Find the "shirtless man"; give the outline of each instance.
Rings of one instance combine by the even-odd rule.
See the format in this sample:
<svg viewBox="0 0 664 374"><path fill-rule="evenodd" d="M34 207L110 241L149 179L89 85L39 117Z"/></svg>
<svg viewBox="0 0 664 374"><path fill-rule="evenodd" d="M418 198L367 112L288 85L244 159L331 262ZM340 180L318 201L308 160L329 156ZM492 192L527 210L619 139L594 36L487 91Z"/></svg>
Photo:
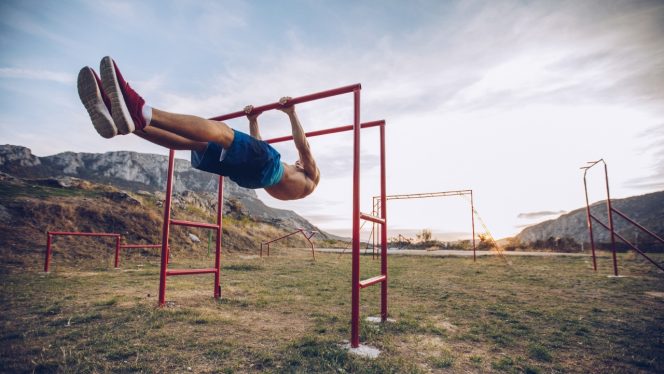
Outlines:
<svg viewBox="0 0 664 374"><path fill-rule="evenodd" d="M293 105L288 105L289 97L284 97L279 101L282 106L279 110L287 114L290 120L294 141L300 158L293 166L280 162L280 154L272 147L261 139L257 119L260 113L255 113L252 106L245 107L250 126L250 135L233 129L224 123L195 116L171 113L150 107L129 85L122 76L115 62L108 56L102 59L100 66L101 79L90 66L82 68L78 76L78 91L80 99L87 110L95 128L100 135L106 138L132 133L153 143L175 150L191 150L191 165L200 170L226 176L244 188L263 188L272 196L281 200L292 200L304 198L314 191L320 180L320 173Z"/></svg>

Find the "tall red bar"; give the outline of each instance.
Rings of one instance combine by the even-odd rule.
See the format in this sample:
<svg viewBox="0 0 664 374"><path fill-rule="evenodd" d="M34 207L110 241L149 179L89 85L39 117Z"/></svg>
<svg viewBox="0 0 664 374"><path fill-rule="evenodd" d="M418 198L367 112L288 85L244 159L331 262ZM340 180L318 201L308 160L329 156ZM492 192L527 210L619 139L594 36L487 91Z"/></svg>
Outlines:
<svg viewBox="0 0 664 374"><path fill-rule="evenodd" d="M596 273L597 269L597 264L596 257L592 223L590 206L587 188L586 174L587 168L585 173L584 171L584 186L585 198L586 204L587 222L589 233L591 249L592 256L593 268Z"/></svg>
<svg viewBox="0 0 664 374"><path fill-rule="evenodd" d="M220 263L222 238L223 232L222 227L223 219L223 176L219 176L218 198L217 224L218 224L216 243L215 266L214 295L215 299L221 298L220 271L221 270Z"/></svg>
<svg viewBox="0 0 664 374"><path fill-rule="evenodd" d="M381 321L386 322L388 315L388 283L387 262L388 258L387 254L388 246L387 234L386 191L386 162L385 127L384 125L380 127L380 160L381 164L380 169L380 179L381 203L380 216L383 221L381 233L381 275L385 277L385 279L381 284Z"/></svg>
<svg viewBox="0 0 664 374"><path fill-rule="evenodd" d="M165 292L169 251L170 218L171 212L171 200L173 189L173 179L175 155L174 150L169 150L169 158L166 194L164 206L164 215L162 231L162 241L161 262L159 291L159 298L158 302L159 306L165 306Z"/></svg>
<svg viewBox="0 0 664 374"><path fill-rule="evenodd" d="M353 200L352 204L353 208L352 227L352 267L351 320L351 347L355 348L359 346L359 322L360 262L360 163L360 94L359 87L353 91L354 96L353 163Z"/></svg>
<svg viewBox="0 0 664 374"><path fill-rule="evenodd" d="M606 183L607 199L607 210L609 226L611 233L612 254L614 271L614 275L618 277L618 271L616 250L615 235L614 227L613 222L612 209L609 188L608 171L606 163L604 161L605 179Z"/></svg>
<svg viewBox="0 0 664 374"><path fill-rule="evenodd" d="M116 239L115 253L114 264L114 268L118 268L119 264L120 245L121 236L117 236Z"/></svg>

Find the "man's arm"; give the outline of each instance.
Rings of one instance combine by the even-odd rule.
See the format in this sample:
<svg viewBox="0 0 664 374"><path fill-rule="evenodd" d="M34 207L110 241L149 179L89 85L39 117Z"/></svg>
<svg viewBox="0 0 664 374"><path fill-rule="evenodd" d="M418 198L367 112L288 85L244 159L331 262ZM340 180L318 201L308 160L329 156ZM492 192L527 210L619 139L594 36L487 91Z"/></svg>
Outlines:
<svg viewBox="0 0 664 374"><path fill-rule="evenodd" d="M288 101L292 98L288 97L283 97L278 101L284 106L278 110L280 110L288 115L291 123L293 139L299 154L299 158L306 175L316 183L318 183L319 173L316 163L311 152L310 146L306 138L306 136L295 110L294 105L288 105Z"/></svg>
<svg viewBox="0 0 664 374"><path fill-rule="evenodd" d="M249 121L250 132L250 136L251 136L259 140L262 140L259 129L257 119L261 112L253 112L253 105L248 105L244 108L244 112L245 112Z"/></svg>

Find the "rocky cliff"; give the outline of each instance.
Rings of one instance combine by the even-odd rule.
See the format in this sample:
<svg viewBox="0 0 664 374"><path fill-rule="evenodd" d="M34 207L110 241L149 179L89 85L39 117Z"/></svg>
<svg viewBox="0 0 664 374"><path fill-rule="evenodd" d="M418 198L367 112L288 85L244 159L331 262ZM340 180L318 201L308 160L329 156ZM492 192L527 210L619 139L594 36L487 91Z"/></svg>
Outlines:
<svg viewBox="0 0 664 374"><path fill-rule="evenodd" d="M0 145L0 171L17 177L31 179L73 177L98 183L112 185L118 188L135 192L146 191L159 194L165 192L167 175L168 157L160 155L122 151L99 154L66 152L46 157L37 157L26 147L11 145ZM259 199L254 191L240 187L229 179L224 178L224 204L227 211L231 205L234 211L240 211L255 220L272 223L286 229L301 228L320 231L309 222L292 211L270 208ZM216 193L218 186L218 176L193 169L189 161L176 158L175 169L174 189L177 198L197 201L199 205L211 207L216 204ZM321 237L327 237L326 233L321 232Z"/></svg>
<svg viewBox="0 0 664 374"><path fill-rule="evenodd" d="M536 241L545 241L550 238L559 239L569 238L579 243L588 243L589 239L586 220L586 208L584 207L563 215L556 219L547 221L526 228L516 236L523 243L532 243ZM664 238L664 191L621 199L611 199L613 207L660 236ZM613 214L614 224L617 232L628 240L646 245L651 245L655 243L649 236L639 231L618 215ZM606 201L600 201L591 206L591 213L606 224L608 222L606 205ZM594 240L599 243L610 243L610 238L609 232L594 222Z"/></svg>

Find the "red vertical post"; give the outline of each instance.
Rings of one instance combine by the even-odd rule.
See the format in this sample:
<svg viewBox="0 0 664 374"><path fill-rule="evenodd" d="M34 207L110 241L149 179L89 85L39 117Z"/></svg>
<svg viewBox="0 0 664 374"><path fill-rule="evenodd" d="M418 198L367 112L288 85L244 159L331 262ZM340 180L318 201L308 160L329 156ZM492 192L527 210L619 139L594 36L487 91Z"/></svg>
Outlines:
<svg viewBox="0 0 664 374"><path fill-rule="evenodd" d="M617 258L616 251L615 234L612 215L612 209L609 188L608 171L606 163L604 162L605 179L606 183L607 199L607 208L609 228L611 233L612 255L613 259L614 275L618 276Z"/></svg>
<svg viewBox="0 0 664 374"><path fill-rule="evenodd" d="M471 219L472 235L473 255L473 259L475 263L476 261L476 249L475 232L474 211L475 213L474 207L473 192L474 191L470 190L471 213Z"/></svg>
<svg viewBox="0 0 664 374"><path fill-rule="evenodd" d="M165 300L166 274L168 265L169 247L170 221L172 192L173 188L173 179L175 155L174 149L169 151L169 161L167 179L167 185L164 206L164 215L162 231L162 240L161 263L160 273L159 294L159 301L158 299L159 306L165 306Z"/></svg>
<svg viewBox="0 0 664 374"><path fill-rule="evenodd" d="M119 234L118 236L116 236L115 250L114 267L114 268L118 268L119 266L120 246L120 242L121 238Z"/></svg>
<svg viewBox="0 0 664 374"><path fill-rule="evenodd" d="M381 284L381 319L384 323L387 319L388 313L388 302L387 251L387 224L386 201L386 163L385 140L385 125L380 127L380 158L381 166L380 185L381 195L380 199L381 203L380 208L380 216L385 222L381 225L381 275L385 276L385 280Z"/></svg>
<svg viewBox="0 0 664 374"><path fill-rule="evenodd" d="M353 211L352 224L352 275L351 284L352 288L351 299L351 347L355 348L359 346L359 321L360 263L360 162L360 91L357 89L353 91L354 97L353 150L353 198L352 207Z"/></svg>
<svg viewBox="0 0 664 374"><path fill-rule="evenodd" d="M51 236L50 232L47 231L47 244L45 257L44 272L49 272L50 260L52 252L51 243Z"/></svg>
<svg viewBox="0 0 664 374"><path fill-rule="evenodd" d="M216 245L215 260L215 278L214 295L215 299L221 298L220 271L220 264L221 248L223 231L222 230L223 220L222 222L223 214L223 176L220 176L219 179L218 201L217 222L218 226L217 231Z"/></svg>
<svg viewBox="0 0 664 374"><path fill-rule="evenodd" d="M597 266L595 248L593 233L593 228L592 223L590 206L587 188L586 174L587 170L584 173L584 187L586 206L587 220L591 249L592 256L593 268L596 273L597 270Z"/></svg>

